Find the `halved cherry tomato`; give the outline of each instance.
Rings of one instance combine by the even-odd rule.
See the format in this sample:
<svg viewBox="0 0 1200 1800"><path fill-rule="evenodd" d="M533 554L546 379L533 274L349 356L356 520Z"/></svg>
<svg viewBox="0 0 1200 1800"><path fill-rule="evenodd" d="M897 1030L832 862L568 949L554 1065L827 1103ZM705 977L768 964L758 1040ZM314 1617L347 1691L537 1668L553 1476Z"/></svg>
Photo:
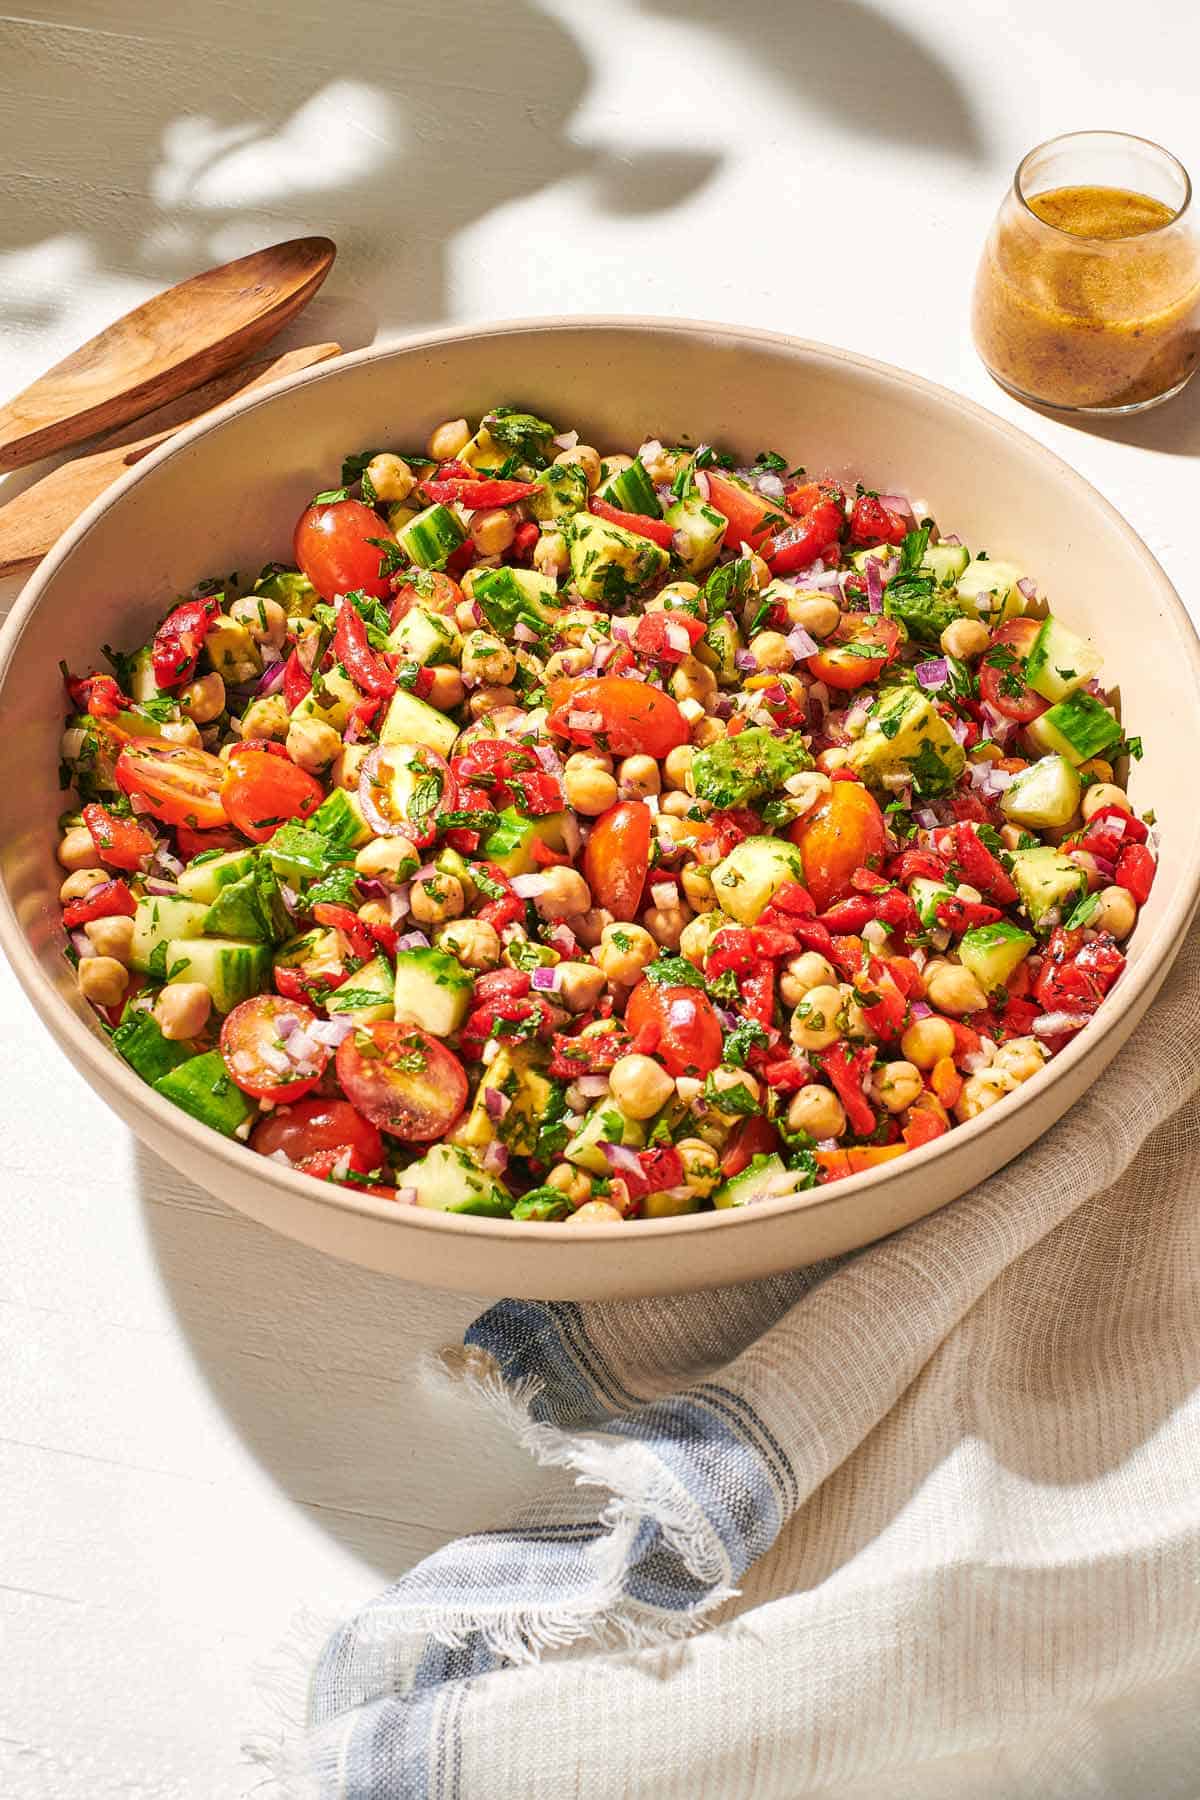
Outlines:
<svg viewBox="0 0 1200 1800"><path fill-rule="evenodd" d="M98 858L108 866L130 871L139 869L154 851L156 840L132 818L115 815L99 804L93 803L83 807L82 818L91 836Z"/></svg>
<svg viewBox="0 0 1200 1800"><path fill-rule="evenodd" d="M909 1146L902 1143L871 1146L853 1146L843 1149L813 1152L814 1159L823 1172L823 1181L830 1182L876 1168L906 1153Z"/></svg>
<svg viewBox="0 0 1200 1800"><path fill-rule="evenodd" d="M220 610L217 598L211 596L204 599L189 600L172 610L156 632L152 647L152 667L156 683L161 690L175 688L191 680L207 633Z"/></svg>
<svg viewBox="0 0 1200 1800"><path fill-rule="evenodd" d="M636 918L648 870L652 836L652 819L649 808L642 801L624 801L615 805L596 820L584 851L583 868L595 905L608 910L616 920L630 921Z"/></svg>
<svg viewBox="0 0 1200 1800"><path fill-rule="evenodd" d="M350 1150L354 1166L366 1173L380 1168L384 1160L384 1143L378 1128L346 1101L341 1099L309 1098L279 1108L256 1124L249 1139L251 1149L268 1156L282 1150L295 1165L324 1151Z"/></svg>
<svg viewBox="0 0 1200 1800"><path fill-rule="evenodd" d="M856 499L850 515L850 542L855 545L872 546L882 543L900 545L908 531L905 520L884 505L876 494L862 494Z"/></svg>
<svg viewBox="0 0 1200 1800"><path fill-rule="evenodd" d="M431 844L437 836L437 813L456 809L457 782L443 756L426 745L392 743L376 746L363 761L358 786L359 801L370 825L379 835L405 835L419 849Z"/></svg>
<svg viewBox="0 0 1200 1800"><path fill-rule="evenodd" d="M320 1080L332 1053L329 1047L312 1040L294 1064L288 1063L286 1045L291 1036L319 1023L316 1013L304 1003L269 994L258 994L240 1003L227 1015L220 1033L220 1050L230 1077L243 1091L259 1099L280 1102L297 1099L310 1092Z"/></svg>
<svg viewBox="0 0 1200 1800"><path fill-rule="evenodd" d="M468 1091L467 1077L457 1057L435 1038L408 1023L382 1022L357 1030L345 1038L337 1050L337 1079L354 1105L384 1132L411 1142L428 1142L443 1136L462 1110Z"/></svg>
<svg viewBox="0 0 1200 1800"><path fill-rule="evenodd" d="M547 722L552 732L584 747L599 746L621 757L641 751L659 760L690 739L689 727L672 696L647 682L620 676L602 676L551 681L548 692L553 709Z"/></svg>
<svg viewBox="0 0 1200 1800"><path fill-rule="evenodd" d="M422 571L394 577L395 593L390 612L390 623L393 628L415 607L441 614L453 613L463 599L462 589L452 577L440 571Z"/></svg>
<svg viewBox="0 0 1200 1800"><path fill-rule="evenodd" d="M589 510L595 515L636 535L644 537L666 549L671 549L675 534L674 528L665 522L640 514L630 513L617 508L597 496L593 496L589 502Z"/></svg>
<svg viewBox="0 0 1200 1800"><path fill-rule="evenodd" d="M799 514L796 523L775 534L762 547L761 553L775 575L784 575L807 568L839 541L845 522L845 511L840 489L824 483L812 483L790 492L788 498L793 510Z"/></svg>
<svg viewBox="0 0 1200 1800"><path fill-rule="evenodd" d="M1026 685L1024 675L1027 659L1040 628L1038 621L1029 619L1014 619L1003 625L994 634L991 648L985 652L978 666L980 698L1004 717L1023 724L1030 722L1048 709L1049 703Z"/></svg>
<svg viewBox="0 0 1200 1800"><path fill-rule="evenodd" d="M854 892L852 878L856 869L880 865L886 851L886 828L883 814L870 792L859 782L835 782L827 796L789 829L788 838L799 847L805 883L819 912L825 912L835 902Z"/></svg>
<svg viewBox="0 0 1200 1800"><path fill-rule="evenodd" d="M92 674L84 677L66 676L65 681L73 708L78 712L86 712L94 718L107 719L132 706L133 702L122 692L114 677L104 674Z"/></svg>
<svg viewBox="0 0 1200 1800"><path fill-rule="evenodd" d="M654 1053L672 1076L705 1076L721 1063L723 1041L720 1023L711 1003L702 991L692 986L665 986L643 979L631 993L625 1015L625 1027L636 1037L647 1026L658 1026L659 1036Z"/></svg>
<svg viewBox="0 0 1200 1800"><path fill-rule="evenodd" d="M215 853L244 848L241 838L232 831L219 829L199 831L180 823L176 828L176 846L179 857L185 862L189 862L200 856L210 852Z"/></svg>
<svg viewBox="0 0 1200 1800"><path fill-rule="evenodd" d="M266 842L280 826L295 818L305 819L318 809L325 795L320 781L285 757L271 755L264 749L240 745L231 752L227 765L222 765L224 779L221 794L225 815L245 836L257 842Z"/></svg>
<svg viewBox="0 0 1200 1800"><path fill-rule="evenodd" d="M197 830L222 827L228 822L221 791L227 775L226 765L217 757L200 750L149 739L138 739L124 745L115 767L116 782L126 794L142 796L151 815L170 824L185 825Z"/></svg>
<svg viewBox="0 0 1200 1800"><path fill-rule="evenodd" d="M736 1126L721 1157L720 1172L726 1180L742 1172L756 1155L768 1154L779 1149L780 1139L775 1125L762 1114L747 1116Z"/></svg>
<svg viewBox="0 0 1200 1800"><path fill-rule="evenodd" d="M728 520L726 541L735 547L744 541L756 550L775 531L785 528L793 522L786 508L778 502L772 502L713 469L705 470L709 492L707 503Z"/></svg>
<svg viewBox="0 0 1200 1800"><path fill-rule="evenodd" d="M385 598L391 591L391 579L380 574L382 554L379 544L371 541L385 536L382 521L372 509L358 500L347 499L323 504L313 504L301 515L294 533L293 548L297 564L325 601L331 602L335 596L359 589L374 598Z"/></svg>
<svg viewBox="0 0 1200 1800"><path fill-rule="evenodd" d="M895 621L881 614L846 614L836 632L817 653L807 658L805 666L815 678L840 691L851 691L874 681L897 653L900 643L900 630Z"/></svg>

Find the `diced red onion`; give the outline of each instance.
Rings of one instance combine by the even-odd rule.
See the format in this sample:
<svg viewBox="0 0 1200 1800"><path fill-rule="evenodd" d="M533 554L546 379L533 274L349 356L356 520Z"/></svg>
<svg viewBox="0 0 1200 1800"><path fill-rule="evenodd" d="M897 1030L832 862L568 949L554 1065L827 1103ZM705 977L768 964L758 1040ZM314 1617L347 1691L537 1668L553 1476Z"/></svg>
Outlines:
<svg viewBox="0 0 1200 1800"><path fill-rule="evenodd" d="M531 987L539 991L556 992L561 987L562 973L562 964L536 967L531 973Z"/></svg>
<svg viewBox="0 0 1200 1800"><path fill-rule="evenodd" d="M883 613L883 581L879 558L869 557L866 566L866 581L868 608L871 613L878 614Z"/></svg>
<svg viewBox="0 0 1200 1800"><path fill-rule="evenodd" d="M966 721L956 717L948 722L948 728L951 734L960 747L965 745L968 737L968 727Z"/></svg>
<svg viewBox="0 0 1200 1800"><path fill-rule="evenodd" d="M592 732L602 730L604 725L604 719L601 713L589 710L573 709L567 714L567 724L570 730Z"/></svg>
<svg viewBox="0 0 1200 1800"><path fill-rule="evenodd" d="M408 950L426 948L430 948L430 942L426 934L418 930L413 930L398 937L396 946L398 950Z"/></svg>
<svg viewBox="0 0 1200 1800"><path fill-rule="evenodd" d="M934 689L946 682L949 675L948 661L944 656L927 660L915 665L914 672L920 686L927 689Z"/></svg>
<svg viewBox="0 0 1200 1800"><path fill-rule="evenodd" d="M932 830L937 828L941 822L937 813L927 806L915 811L914 816L918 824L927 829Z"/></svg>
<svg viewBox="0 0 1200 1800"><path fill-rule="evenodd" d="M417 1203L418 1191L415 1186L398 1186L395 1190L395 1199L398 1204L412 1205Z"/></svg>
<svg viewBox="0 0 1200 1800"><path fill-rule="evenodd" d="M390 922L394 925L411 912L411 882L406 882L399 885L390 895L388 900L390 915Z"/></svg>
<svg viewBox="0 0 1200 1800"><path fill-rule="evenodd" d="M90 940L82 929L68 931L68 938L77 954L81 959L93 956L97 954Z"/></svg>
<svg viewBox="0 0 1200 1800"><path fill-rule="evenodd" d="M795 659L800 660L819 653L819 645L801 625L795 625L786 635L786 641Z"/></svg>
<svg viewBox="0 0 1200 1800"><path fill-rule="evenodd" d="M640 1174L641 1167L637 1152L625 1146L608 1141L602 1141L597 1145L613 1171Z"/></svg>
<svg viewBox="0 0 1200 1800"><path fill-rule="evenodd" d="M254 690L256 697L262 697L279 691L283 686L286 664L281 660L266 666Z"/></svg>
<svg viewBox="0 0 1200 1800"><path fill-rule="evenodd" d="M910 501L904 495L890 494L878 496L882 505L891 511L911 519L915 517Z"/></svg>
<svg viewBox="0 0 1200 1800"><path fill-rule="evenodd" d="M307 1027L308 1036L318 1044L335 1048L356 1029L354 1020L347 1015L341 1015L333 1019L319 1020Z"/></svg>
<svg viewBox="0 0 1200 1800"><path fill-rule="evenodd" d="M678 890L673 882L655 882L650 888L650 896L655 907L662 910L670 910L678 904Z"/></svg>
<svg viewBox="0 0 1200 1800"><path fill-rule="evenodd" d="M924 1019L933 1015L933 1009L926 1001L914 1000L910 1002L911 1015L915 1019Z"/></svg>
<svg viewBox="0 0 1200 1800"><path fill-rule="evenodd" d="M267 1159L274 1161L284 1167L291 1169L296 1167L284 1149L278 1149L268 1154Z"/></svg>
<svg viewBox="0 0 1200 1800"><path fill-rule="evenodd" d="M345 744L352 745L358 741L363 728L363 721L360 715L355 710L350 717L343 733L343 740Z"/></svg>
<svg viewBox="0 0 1200 1800"><path fill-rule="evenodd" d="M1022 577L1016 582L1017 589L1027 601L1034 601L1037 596L1037 590L1035 582L1030 577Z"/></svg>
<svg viewBox="0 0 1200 1800"><path fill-rule="evenodd" d="M487 1145L480 1158L483 1167L488 1173L501 1174L505 1171L508 1163L508 1151L504 1144L498 1140L494 1140Z"/></svg>
<svg viewBox="0 0 1200 1800"><path fill-rule="evenodd" d="M848 733L852 733L860 726L864 725L870 713L873 702L872 697L865 695L859 695L847 710L844 716L844 728Z"/></svg>
<svg viewBox="0 0 1200 1800"><path fill-rule="evenodd" d="M836 588L840 588L843 572L835 569L823 570L818 563L806 572L802 583L791 583L797 593L810 590L825 591Z"/></svg>
<svg viewBox="0 0 1200 1800"><path fill-rule="evenodd" d="M522 899L532 899L544 891L547 881L546 875L542 873L532 872L516 876L511 882L512 892Z"/></svg>
<svg viewBox="0 0 1200 1800"><path fill-rule="evenodd" d="M141 815L147 813L154 803L145 796L135 792L129 796L131 809L134 814Z"/></svg>
<svg viewBox="0 0 1200 1800"><path fill-rule="evenodd" d="M510 1109L511 1099L496 1086L485 1086L483 1090L485 1108L490 1119L494 1121L502 1120Z"/></svg>
<svg viewBox="0 0 1200 1800"><path fill-rule="evenodd" d="M1059 1011L1041 1015L1033 1021L1031 1029L1034 1035L1041 1037L1048 1037L1080 1030L1090 1023L1090 1015Z"/></svg>
<svg viewBox="0 0 1200 1800"><path fill-rule="evenodd" d="M579 442L579 433L575 430L554 436L553 441L560 450L573 450Z"/></svg>
<svg viewBox="0 0 1200 1800"><path fill-rule="evenodd" d="M754 653L748 649L740 649L735 652L734 660L735 666L741 673L754 673L758 668L758 662Z"/></svg>
<svg viewBox="0 0 1200 1800"><path fill-rule="evenodd" d="M691 640L688 633L682 626L668 620L664 634L666 642L673 650L686 654L690 652Z"/></svg>
<svg viewBox="0 0 1200 1800"><path fill-rule="evenodd" d="M158 896L176 896L179 891L177 884L156 876L148 876L144 882L145 890L148 894Z"/></svg>
<svg viewBox="0 0 1200 1800"><path fill-rule="evenodd" d="M943 536L940 535L938 541L943 545L953 547L961 547L962 541L958 535L954 534L948 534Z"/></svg>
<svg viewBox="0 0 1200 1800"><path fill-rule="evenodd" d="M573 957L578 949L578 941L574 933L566 923L559 921L547 934L548 943L562 955L568 958Z"/></svg>
<svg viewBox="0 0 1200 1800"><path fill-rule="evenodd" d="M590 666L591 671L595 673L601 673L620 647L610 640L606 640L596 645Z"/></svg>
<svg viewBox="0 0 1200 1800"><path fill-rule="evenodd" d="M256 1057L275 1073L291 1076L295 1074L295 1066L289 1055L283 1050L270 1043L260 1043L256 1050Z"/></svg>
<svg viewBox="0 0 1200 1800"><path fill-rule="evenodd" d="M990 705L988 701L982 701L981 710L988 735L993 741L1002 746L1006 745L1017 728L1015 721L1007 718Z"/></svg>
<svg viewBox="0 0 1200 1800"><path fill-rule="evenodd" d="M537 632L522 620L518 619L513 626L513 636L519 642L526 644L536 643L540 640Z"/></svg>
<svg viewBox="0 0 1200 1800"><path fill-rule="evenodd" d="M544 769L549 773L556 776L561 776L563 772L563 764L556 750L551 744L538 742L532 746L533 752Z"/></svg>
<svg viewBox="0 0 1200 1800"><path fill-rule="evenodd" d="M357 885L363 899L369 899L383 901L389 899L389 891L380 880L364 878L357 878Z"/></svg>
<svg viewBox="0 0 1200 1800"><path fill-rule="evenodd" d="M785 500L785 490L783 482L774 471L769 471L755 477L753 484L761 495L767 499L781 503Z"/></svg>
<svg viewBox="0 0 1200 1800"><path fill-rule="evenodd" d="M705 470L695 470L693 478L697 489L704 501L709 501L711 497L709 478Z"/></svg>
<svg viewBox="0 0 1200 1800"><path fill-rule="evenodd" d="M578 1076L574 1084L578 1089L581 1095L586 1098L597 1098L607 1093L609 1086L609 1081L606 1075L599 1073L590 1073Z"/></svg>

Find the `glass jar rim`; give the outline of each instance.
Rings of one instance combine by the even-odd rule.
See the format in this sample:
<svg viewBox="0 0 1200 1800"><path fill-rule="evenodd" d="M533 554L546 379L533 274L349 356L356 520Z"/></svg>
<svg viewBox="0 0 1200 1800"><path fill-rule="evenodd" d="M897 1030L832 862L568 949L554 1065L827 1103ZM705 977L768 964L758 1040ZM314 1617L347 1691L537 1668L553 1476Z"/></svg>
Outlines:
<svg viewBox="0 0 1200 1800"><path fill-rule="evenodd" d="M1192 199L1192 183L1187 168L1177 156L1156 141L1134 134L1101 129L1063 133L1034 146L1024 155L1016 169L1013 180L1013 193L1019 205L1045 229L1080 244L1112 244L1131 241L1136 237L1145 238L1179 224L1188 210ZM1142 146L1156 153L1172 166L1182 180L1183 196L1181 203L1169 218L1143 232L1128 234L1122 237L1097 237L1071 232L1043 218L1033 210L1025 191L1023 179L1027 166L1035 156L1075 140L1102 137Z"/></svg>

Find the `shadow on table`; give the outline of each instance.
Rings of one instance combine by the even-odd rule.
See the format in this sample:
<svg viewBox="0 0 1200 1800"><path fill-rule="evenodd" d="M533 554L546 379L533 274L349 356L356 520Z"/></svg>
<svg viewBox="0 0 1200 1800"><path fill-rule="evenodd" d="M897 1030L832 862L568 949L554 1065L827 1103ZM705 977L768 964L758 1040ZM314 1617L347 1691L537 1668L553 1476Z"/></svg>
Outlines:
<svg viewBox="0 0 1200 1800"><path fill-rule="evenodd" d="M1167 455L1200 456L1200 377L1196 377L1182 392L1160 406L1127 416L1090 418L1083 414L1070 414L1039 407L1033 409L1054 422L1083 433Z"/></svg>

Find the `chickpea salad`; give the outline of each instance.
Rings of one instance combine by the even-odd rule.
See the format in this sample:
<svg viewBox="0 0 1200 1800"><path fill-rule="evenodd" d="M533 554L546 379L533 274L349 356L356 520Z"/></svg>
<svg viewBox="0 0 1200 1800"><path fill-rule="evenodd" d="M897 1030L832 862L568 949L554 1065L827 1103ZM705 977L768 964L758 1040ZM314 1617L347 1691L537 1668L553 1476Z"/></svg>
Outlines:
<svg viewBox="0 0 1200 1800"><path fill-rule="evenodd" d="M921 502L809 475L773 451L746 465L706 443L603 454L540 416L499 405L477 424L446 420L419 453L379 448L346 457L339 486L316 496L295 525L292 562L195 586L132 654L105 650L112 673L64 674L72 708L62 742L63 780L78 802L60 821L63 921L80 991L133 1071L194 1118L281 1164L400 1204L527 1221L619 1222L731 1207L812 1189L907 1154L1004 1100L1086 1027L1125 965L1122 949L1155 878L1152 819L1137 817L1116 774L1141 746L1124 735L1091 645L1045 607L1022 570L940 533Z"/></svg>

